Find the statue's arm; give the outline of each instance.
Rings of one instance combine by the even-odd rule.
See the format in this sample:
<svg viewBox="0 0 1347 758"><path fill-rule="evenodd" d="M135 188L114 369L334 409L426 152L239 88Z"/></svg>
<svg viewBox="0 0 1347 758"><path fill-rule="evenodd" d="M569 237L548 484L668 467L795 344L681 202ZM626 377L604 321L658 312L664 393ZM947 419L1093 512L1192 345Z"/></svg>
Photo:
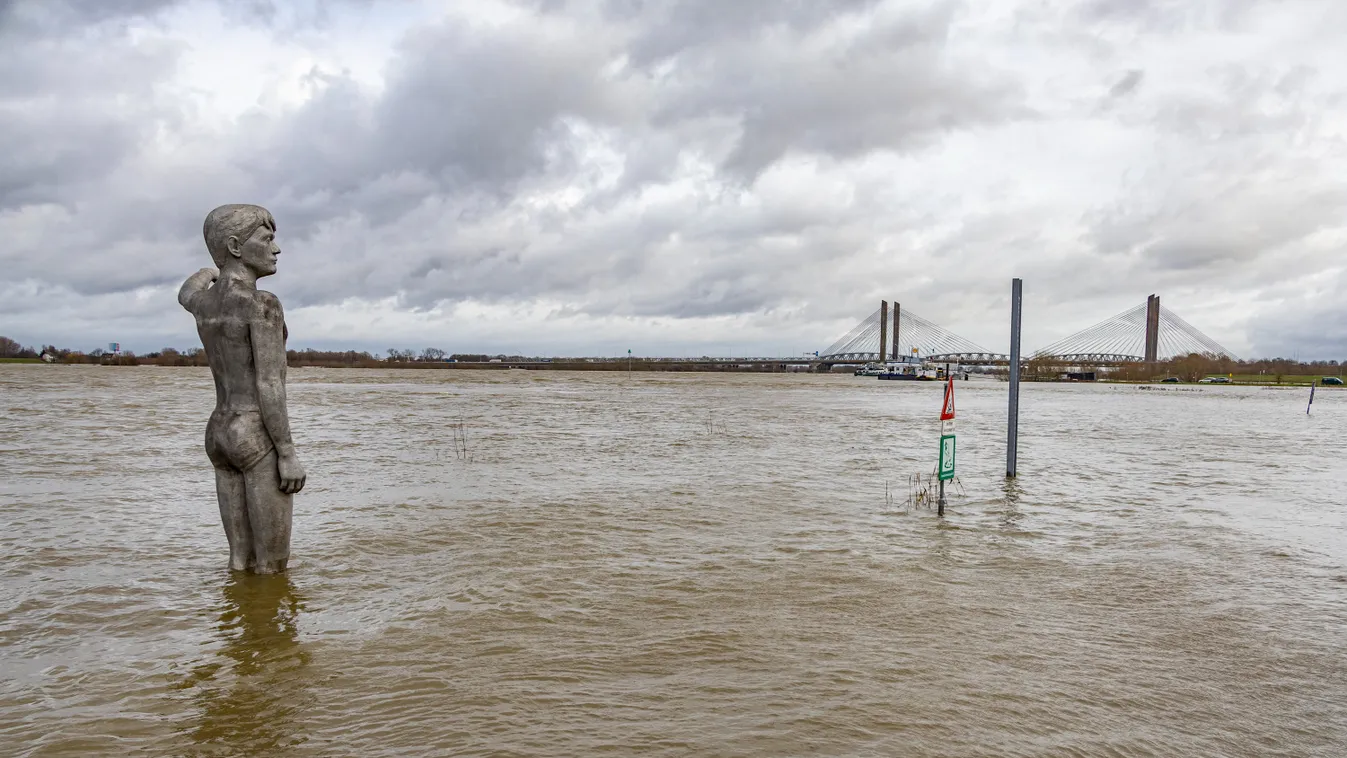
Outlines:
<svg viewBox="0 0 1347 758"><path fill-rule="evenodd" d="M178 296L179 304L190 312L193 312L191 304L193 298L199 293L206 290L218 279L219 273L217 269L211 268L203 268L188 278L181 287Z"/></svg>
<svg viewBox="0 0 1347 758"><path fill-rule="evenodd" d="M258 398L263 422L277 452L281 491L287 494L297 492L305 485L305 473L296 456L291 434L287 411L285 382L286 362L284 315L279 300L270 292L258 291L256 298L256 311L250 325L250 331L258 388Z"/></svg>

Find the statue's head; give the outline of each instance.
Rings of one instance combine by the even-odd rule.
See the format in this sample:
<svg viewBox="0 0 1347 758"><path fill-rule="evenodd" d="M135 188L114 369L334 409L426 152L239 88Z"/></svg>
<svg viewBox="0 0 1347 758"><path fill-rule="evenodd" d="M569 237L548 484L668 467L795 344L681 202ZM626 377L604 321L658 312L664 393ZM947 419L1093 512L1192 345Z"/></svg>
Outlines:
<svg viewBox="0 0 1347 758"><path fill-rule="evenodd" d="M218 207L209 213L203 225L203 232L208 250L217 267L223 270L228 265L241 265L247 267L259 278L273 274L277 271L277 256L281 252L275 241L276 223L271 213L261 206L242 204L231 204Z"/></svg>

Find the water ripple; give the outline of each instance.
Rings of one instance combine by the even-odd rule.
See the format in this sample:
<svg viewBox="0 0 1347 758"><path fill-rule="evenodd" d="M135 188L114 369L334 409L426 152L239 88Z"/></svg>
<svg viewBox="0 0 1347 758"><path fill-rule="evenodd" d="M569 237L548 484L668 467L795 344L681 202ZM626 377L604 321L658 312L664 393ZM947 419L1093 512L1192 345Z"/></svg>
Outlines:
<svg viewBox="0 0 1347 758"><path fill-rule="evenodd" d="M290 391L293 424L311 479L296 503L294 568L286 577L230 576L201 435L214 395L204 369L0 366L0 743L6 756L479 755L1338 756L1347 742L1347 505L1338 494L1347 469L1326 443L1347 433L1347 393L1321 392L1308 419L1298 396L1230 387L1174 395L1107 386L1025 385L1019 481L1002 480L1004 384L960 383L959 462L962 491L942 523L929 510L904 507L908 477L933 468L939 389L836 377L294 370ZM472 462L456 454L451 426L464 424Z"/></svg>

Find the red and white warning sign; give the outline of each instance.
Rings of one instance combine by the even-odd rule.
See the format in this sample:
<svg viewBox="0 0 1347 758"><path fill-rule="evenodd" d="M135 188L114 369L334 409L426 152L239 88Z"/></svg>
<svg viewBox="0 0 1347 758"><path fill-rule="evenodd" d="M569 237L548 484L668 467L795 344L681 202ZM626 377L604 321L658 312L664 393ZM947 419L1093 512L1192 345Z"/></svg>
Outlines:
<svg viewBox="0 0 1347 758"><path fill-rule="evenodd" d="M945 421L953 420L955 416L954 384L953 377L950 377L945 388L944 399L940 420Z"/></svg>
<svg viewBox="0 0 1347 758"><path fill-rule="evenodd" d="M955 416L954 387L953 377L951 376L946 386L941 415L941 429L939 462L937 470L939 479L941 483L941 508L940 512L943 516L943 505L944 501L943 488L944 481L955 478L955 439L954 420Z"/></svg>

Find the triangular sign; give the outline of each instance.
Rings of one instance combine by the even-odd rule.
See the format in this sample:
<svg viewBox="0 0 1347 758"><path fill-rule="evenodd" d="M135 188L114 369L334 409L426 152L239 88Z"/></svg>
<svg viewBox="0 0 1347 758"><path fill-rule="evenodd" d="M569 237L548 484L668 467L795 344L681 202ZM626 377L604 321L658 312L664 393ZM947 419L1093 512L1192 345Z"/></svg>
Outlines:
<svg viewBox="0 0 1347 758"><path fill-rule="evenodd" d="M954 388L953 377L950 377L945 390L944 399L941 416L942 421L955 419Z"/></svg>

